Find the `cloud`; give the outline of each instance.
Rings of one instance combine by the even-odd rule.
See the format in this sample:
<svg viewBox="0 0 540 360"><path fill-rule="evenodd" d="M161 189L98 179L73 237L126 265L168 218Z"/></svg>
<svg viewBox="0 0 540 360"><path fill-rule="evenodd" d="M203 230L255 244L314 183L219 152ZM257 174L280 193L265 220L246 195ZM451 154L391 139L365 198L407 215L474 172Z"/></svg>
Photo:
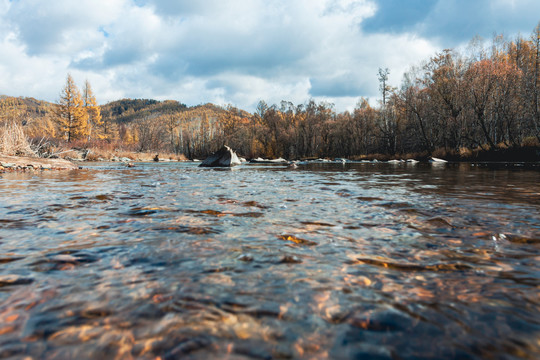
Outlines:
<svg viewBox="0 0 540 360"><path fill-rule="evenodd" d="M470 39L480 30L484 32L501 24L496 30L514 32L521 29L518 18L530 20L538 7L533 0L514 1L412 0L404 4L395 0L213 0L190 1L146 0L57 0L53 2L36 0L0 0L0 93L29 96L55 101L69 71L81 84L88 77L101 103L124 97L174 99L192 105L208 102L229 103L252 111L260 99L274 104L286 99L299 104L313 98L335 103L338 110L352 107L360 96L378 98L377 68L390 67L390 83L397 85L406 69L445 47Z"/></svg>
<svg viewBox="0 0 540 360"><path fill-rule="evenodd" d="M380 0L376 2L376 9L375 16L368 18L362 25L363 29L369 32L391 32L398 33L406 31L414 30L418 24L424 22L430 13L437 4L438 0L409 0L405 3L401 0Z"/></svg>
<svg viewBox="0 0 540 360"><path fill-rule="evenodd" d="M503 33L507 35L514 35L520 32L528 34L536 26L540 12L540 2L532 0L411 0L406 2L395 0L376 0L377 10L375 16L366 20L361 26L365 31L371 33L378 33L383 32L392 33L411 32L428 39L436 40L445 47L454 47L470 40L477 35L488 39L495 34Z"/></svg>
<svg viewBox="0 0 540 360"><path fill-rule="evenodd" d="M38 0L17 0L10 2L8 11L4 19L25 46L28 55L38 56L44 54L54 53L67 55L75 53L84 49L93 48L100 45L105 35L99 29L98 25L107 23L120 17L125 5L123 1L91 0L46 2Z"/></svg>

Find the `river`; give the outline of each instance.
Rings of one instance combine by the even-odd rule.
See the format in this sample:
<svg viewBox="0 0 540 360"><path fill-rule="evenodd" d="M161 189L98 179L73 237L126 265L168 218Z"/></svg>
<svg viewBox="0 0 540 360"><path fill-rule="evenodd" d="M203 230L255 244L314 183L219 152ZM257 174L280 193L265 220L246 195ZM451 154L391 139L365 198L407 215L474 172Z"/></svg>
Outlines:
<svg viewBox="0 0 540 360"><path fill-rule="evenodd" d="M200 168L191 163L148 163L129 168L119 164L94 163L75 171L53 171L0 174L0 358L89 359L213 359L540 359L540 167L492 166L469 164L314 164L292 169L283 166L249 165L223 170Z"/></svg>

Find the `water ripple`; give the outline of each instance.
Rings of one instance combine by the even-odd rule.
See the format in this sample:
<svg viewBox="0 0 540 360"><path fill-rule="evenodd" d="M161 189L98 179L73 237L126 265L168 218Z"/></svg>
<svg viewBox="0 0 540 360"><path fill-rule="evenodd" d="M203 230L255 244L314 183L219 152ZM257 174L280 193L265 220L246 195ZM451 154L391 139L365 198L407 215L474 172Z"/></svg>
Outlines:
<svg viewBox="0 0 540 360"><path fill-rule="evenodd" d="M379 358L413 359L420 358L539 358L540 302L537 295L540 284L540 174L537 170L480 168L464 164L435 169L428 166L396 167L388 164L304 165L293 171L281 166L246 165L230 170L200 169L195 164L153 163L130 168L100 163L75 172L7 173L0 180L0 357L50 358L228 358L330 358L334 359Z"/></svg>

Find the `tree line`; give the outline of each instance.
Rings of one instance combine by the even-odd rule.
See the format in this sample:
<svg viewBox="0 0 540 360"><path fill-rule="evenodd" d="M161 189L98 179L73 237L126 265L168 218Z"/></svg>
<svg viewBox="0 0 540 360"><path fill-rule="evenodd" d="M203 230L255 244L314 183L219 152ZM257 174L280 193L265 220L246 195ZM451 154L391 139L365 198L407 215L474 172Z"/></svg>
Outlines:
<svg viewBox="0 0 540 360"><path fill-rule="evenodd" d="M420 153L431 154L435 152L449 154L465 155L475 150L482 151L530 146L538 146L540 142L540 23L528 40L521 37L508 41L501 36L495 37L489 46L480 46L479 41L473 42L467 51L445 50L407 72L399 89L388 85L389 69L379 69L378 77L380 83L381 99L375 108L365 99L361 99L352 112L335 113L331 104L310 102L296 106L288 102L270 106L261 101L251 120L234 131L224 134L226 141L242 149L243 153L292 158L305 157L334 156L346 157L378 153L390 155Z"/></svg>
<svg viewBox="0 0 540 360"><path fill-rule="evenodd" d="M298 105L285 101L271 106L260 100L254 114L248 114L232 106L211 114L186 112L166 117L160 121L152 121L157 131L162 131L161 146L191 157L205 156L225 143L231 146L247 157L283 157L291 159L313 157L349 157L385 154L393 156L411 154L448 154L466 156L472 152L539 146L540 142L540 22L529 38L518 37L509 41L497 35L488 46L478 39L473 40L466 51L445 50L409 70L404 76L401 87L391 87L388 82L389 69L379 68L380 99L375 107L366 99L360 99L353 111L336 112L332 104L312 101ZM139 142L151 144L156 142L138 124Z"/></svg>
<svg viewBox="0 0 540 360"><path fill-rule="evenodd" d="M245 157L282 157L290 159L316 157L357 157L379 154L391 156L449 154L466 156L472 152L540 146L540 22L528 39L521 36L509 40L497 35L488 46L478 39L473 40L467 50L445 50L412 68L405 74L399 87L392 87L388 81L389 69L380 68L378 74L380 97L376 104L362 97L352 111L337 112L331 103L310 101L297 105L287 101L271 105L261 100L252 114L232 106L221 107L210 104L188 107L176 101L136 100L123 99L100 107L87 80L81 93L69 74L58 102L50 107L0 98L0 120L19 114L31 136L47 136L58 141L81 144L99 142L134 151L160 151L183 154L190 158L202 158L227 143ZM21 110L26 103L35 106L34 116L29 120Z"/></svg>

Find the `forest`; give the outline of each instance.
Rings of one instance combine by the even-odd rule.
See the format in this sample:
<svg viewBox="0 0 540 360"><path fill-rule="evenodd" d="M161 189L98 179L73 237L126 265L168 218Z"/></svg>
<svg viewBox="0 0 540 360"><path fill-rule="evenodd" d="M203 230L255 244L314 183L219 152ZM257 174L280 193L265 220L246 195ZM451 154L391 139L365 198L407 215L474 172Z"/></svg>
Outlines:
<svg viewBox="0 0 540 360"><path fill-rule="evenodd" d="M29 138L29 146L18 152L33 152L46 157L59 149L74 147L99 149L104 148L135 152L177 153L191 159L205 157L226 143L247 158L261 157L293 159L323 157L365 158L370 157L422 157L435 156L466 160L486 156L501 160L511 157L538 160L540 152L540 22L529 37L519 36L511 40L496 35L489 44L475 38L465 50L447 49L414 66L405 74L399 88L388 83L389 68L380 68L378 74L380 97L375 103L361 97L353 111L337 112L332 104L310 100L303 104L296 105L288 101L270 105L261 99L253 114L229 105L224 107L208 104L191 107L174 100L161 101L142 99L125 99L98 106L90 84L86 82L81 93L69 75L59 101L55 104L28 98L0 97L0 126L3 139L0 143L0 152L13 152L14 146L8 144L8 135Z"/></svg>

